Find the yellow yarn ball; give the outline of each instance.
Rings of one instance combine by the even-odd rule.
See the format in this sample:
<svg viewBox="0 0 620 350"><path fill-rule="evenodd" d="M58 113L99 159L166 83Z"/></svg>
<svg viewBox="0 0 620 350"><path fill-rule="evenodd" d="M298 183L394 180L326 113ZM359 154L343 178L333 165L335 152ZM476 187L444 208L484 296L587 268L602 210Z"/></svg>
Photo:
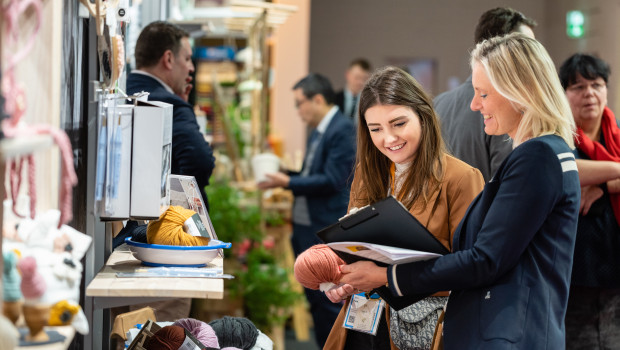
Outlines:
<svg viewBox="0 0 620 350"><path fill-rule="evenodd" d="M149 222L147 229L147 243L152 244L183 246L201 246L208 245L211 238L199 236L194 236L185 232L183 228L184 222L197 212L178 206L170 206L160 217L158 220Z"/></svg>

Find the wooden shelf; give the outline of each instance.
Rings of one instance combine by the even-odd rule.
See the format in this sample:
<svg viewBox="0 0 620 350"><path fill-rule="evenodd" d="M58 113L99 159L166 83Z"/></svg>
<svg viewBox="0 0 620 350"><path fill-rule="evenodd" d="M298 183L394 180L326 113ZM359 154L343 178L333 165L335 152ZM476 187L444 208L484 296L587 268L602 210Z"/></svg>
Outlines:
<svg viewBox="0 0 620 350"><path fill-rule="evenodd" d="M131 272L145 268L140 261L134 258L131 252L115 250L111 255L105 265L90 283L86 289L86 296L93 297L100 300L95 303L103 308L115 306L119 304L118 298L123 298L125 305L147 301L146 298L156 299L167 298L192 298L223 299L224 284L223 279L213 278L173 277L160 277L120 278L115 275L119 272ZM223 266L223 259L219 257L210 262L217 266Z"/></svg>

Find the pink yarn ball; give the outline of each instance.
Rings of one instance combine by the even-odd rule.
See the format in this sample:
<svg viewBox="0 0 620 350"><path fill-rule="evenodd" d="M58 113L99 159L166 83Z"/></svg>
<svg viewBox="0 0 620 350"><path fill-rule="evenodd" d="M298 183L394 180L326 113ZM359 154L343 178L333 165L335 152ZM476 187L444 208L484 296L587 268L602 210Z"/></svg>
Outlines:
<svg viewBox="0 0 620 350"><path fill-rule="evenodd" d="M345 264L343 260L337 256L335 252L325 244L319 244L311 247L298 256L294 265L294 274L297 281L305 287L314 290L318 290L321 283L328 282L338 284L341 278L341 273L338 266Z"/></svg>
<svg viewBox="0 0 620 350"><path fill-rule="evenodd" d="M191 333L200 342L207 347L214 348L219 348L219 344L217 336L215 332L211 326L204 322L191 318L178 319L180 320L175 321L173 325L182 327Z"/></svg>
<svg viewBox="0 0 620 350"><path fill-rule="evenodd" d="M37 270L36 258L30 256L22 258L18 263L17 266L21 273L22 280L20 286L24 297L28 299L33 299L40 298L44 293L47 286L41 274Z"/></svg>

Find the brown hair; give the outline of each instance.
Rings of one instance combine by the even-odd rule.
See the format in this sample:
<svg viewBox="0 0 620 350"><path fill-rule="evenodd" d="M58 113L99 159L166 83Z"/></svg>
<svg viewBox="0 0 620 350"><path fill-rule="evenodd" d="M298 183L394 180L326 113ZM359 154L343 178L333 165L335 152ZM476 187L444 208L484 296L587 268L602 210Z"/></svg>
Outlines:
<svg viewBox="0 0 620 350"><path fill-rule="evenodd" d="M366 72L370 72L371 68L369 61L363 58L356 58L349 63L349 68L351 68L355 66L359 66L360 68Z"/></svg>
<svg viewBox="0 0 620 350"><path fill-rule="evenodd" d="M359 198L355 198L356 205L373 203L386 197L390 184L390 171L391 163L390 159L380 152L373 143L369 130L366 126L365 114L368 109L377 105L394 105L408 107L418 115L422 129L420 143L415 159L404 175L405 179L402 185L401 192L407 194L401 198L403 203L407 208L411 208L422 198L422 205L420 209L424 210L431 194L438 188L443 177L444 168L442 159L445 152L440 127L439 121L433 109L430 97L426 94L421 86L411 75L396 67L388 66L374 72L364 87L360 95L359 116L359 123L357 139L357 154L356 165L358 169L357 174L364 185L360 193Z"/></svg>
<svg viewBox="0 0 620 350"><path fill-rule="evenodd" d="M487 39L497 36L501 36L513 32L518 31L521 25L525 25L532 29L538 24L532 19L527 17L520 12L510 8L499 7L487 11L482 14L476 27L474 35L475 43L477 44Z"/></svg>
<svg viewBox="0 0 620 350"><path fill-rule="evenodd" d="M188 32L176 25L163 21L156 21L147 25L141 32L137 40L135 50L136 67L139 69L151 67L157 64L160 59L167 50L171 50L174 55L177 55L181 46L181 40L189 36Z"/></svg>

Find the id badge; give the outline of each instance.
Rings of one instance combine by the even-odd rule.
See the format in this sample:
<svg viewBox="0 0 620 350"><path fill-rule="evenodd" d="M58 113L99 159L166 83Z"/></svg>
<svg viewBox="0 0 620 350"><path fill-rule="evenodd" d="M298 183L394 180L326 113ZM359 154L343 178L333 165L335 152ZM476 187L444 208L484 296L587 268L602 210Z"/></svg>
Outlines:
<svg viewBox="0 0 620 350"><path fill-rule="evenodd" d="M344 328L370 334L376 335L381 315L385 306L385 302L381 299L372 297L369 300L364 293L360 293L353 296L347 309L345 320L343 324Z"/></svg>

